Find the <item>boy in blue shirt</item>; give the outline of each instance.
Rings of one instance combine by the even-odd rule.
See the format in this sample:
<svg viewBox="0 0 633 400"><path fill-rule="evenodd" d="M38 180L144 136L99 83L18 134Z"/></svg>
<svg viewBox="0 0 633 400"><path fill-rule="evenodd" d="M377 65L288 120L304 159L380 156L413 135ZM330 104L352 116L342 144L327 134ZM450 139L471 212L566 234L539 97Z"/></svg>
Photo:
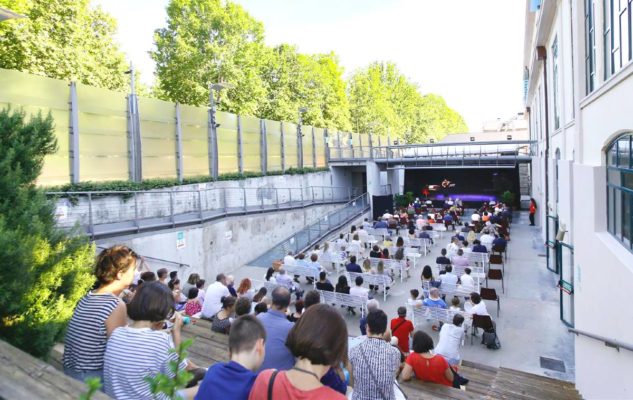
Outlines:
<svg viewBox="0 0 633 400"><path fill-rule="evenodd" d="M266 333L264 328L257 318L251 315L245 315L236 319L231 325L229 337L229 348L231 361L224 363L217 363L210 367L205 376L194 400L208 400L220 398L224 400L247 400L250 392L257 375L254 371L258 370L263 362L265 354L265 347Z"/></svg>

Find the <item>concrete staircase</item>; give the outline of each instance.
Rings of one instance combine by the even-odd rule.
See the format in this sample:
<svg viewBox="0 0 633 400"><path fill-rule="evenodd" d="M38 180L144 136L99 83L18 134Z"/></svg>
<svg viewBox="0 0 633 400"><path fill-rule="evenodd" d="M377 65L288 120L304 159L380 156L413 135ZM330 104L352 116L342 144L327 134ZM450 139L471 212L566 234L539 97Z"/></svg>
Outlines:
<svg viewBox="0 0 633 400"><path fill-rule="evenodd" d="M438 384L423 382L414 379L409 382L402 382L401 386L410 400L470 400L474 399L507 400L578 400L582 398L573 383L505 368L496 368L480 364L464 361L459 372L470 381L464 390L457 389ZM183 328L183 338L193 338L195 343L188 349L189 356L197 365L206 366L229 359L228 346L228 336L212 332L208 321L198 320L194 323ZM63 345L58 343L53 350L48 361L56 368L61 369L61 360L63 352Z"/></svg>

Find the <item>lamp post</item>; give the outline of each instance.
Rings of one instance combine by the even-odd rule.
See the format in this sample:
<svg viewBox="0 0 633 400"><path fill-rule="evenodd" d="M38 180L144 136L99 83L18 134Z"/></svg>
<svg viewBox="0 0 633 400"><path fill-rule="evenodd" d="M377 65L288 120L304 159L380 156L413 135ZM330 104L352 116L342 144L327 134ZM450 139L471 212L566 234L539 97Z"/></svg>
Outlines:
<svg viewBox="0 0 633 400"><path fill-rule="evenodd" d="M303 153L303 136L302 132L303 114L308 111L306 107L300 107L298 110L298 118L297 133L298 155L298 167L302 169L304 164Z"/></svg>
<svg viewBox="0 0 633 400"><path fill-rule="evenodd" d="M209 100L210 104L209 115L208 140L209 168L209 173L213 178L217 178L219 169L218 157L217 134L217 128L221 125L216 122L216 101L214 97L214 92L218 93L217 103L219 104L220 98L220 94L223 89L229 89L234 87L234 85L224 82L217 83L213 83L209 84Z"/></svg>

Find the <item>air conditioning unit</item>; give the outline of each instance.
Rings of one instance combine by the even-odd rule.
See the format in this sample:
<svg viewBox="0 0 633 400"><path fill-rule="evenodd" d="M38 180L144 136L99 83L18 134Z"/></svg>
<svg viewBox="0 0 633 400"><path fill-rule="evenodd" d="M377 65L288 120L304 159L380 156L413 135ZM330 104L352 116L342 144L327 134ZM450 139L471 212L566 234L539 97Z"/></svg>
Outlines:
<svg viewBox="0 0 633 400"><path fill-rule="evenodd" d="M470 139L471 142L474 142L475 141L475 137L473 136L471 136Z"/></svg>

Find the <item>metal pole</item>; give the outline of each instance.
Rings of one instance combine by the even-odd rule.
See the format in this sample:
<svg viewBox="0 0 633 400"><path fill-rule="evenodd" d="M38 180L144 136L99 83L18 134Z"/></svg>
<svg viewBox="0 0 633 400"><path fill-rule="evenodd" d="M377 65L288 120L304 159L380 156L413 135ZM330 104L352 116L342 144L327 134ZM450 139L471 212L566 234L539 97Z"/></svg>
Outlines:
<svg viewBox="0 0 633 400"><path fill-rule="evenodd" d="M70 179L71 183L78 183L80 180L80 163L79 140L78 106L77 103L77 93L76 82L72 81L70 84L69 119L69 150L70 172Z"/></svg>
<svg viewBox="0 0 633 400"><path fill-rule="evenodd" d="M267 157L268 152L267 150L267 146L266 127L264 119L260 119L260 148L261 166L261 170L262 174L267 175L267 166L268 168Z"/></svg>
<svg viewBox="0 0 633 400"><path fill-rule="evenodd" d="M246 194L246 190L247 189L243 188L243 202L244 212L248 211L247 210L247 203Z"/></svg>
<svg viewBox="0 0 633 400"><path fill-rule="evenodd" d="M227 198L226 195L226 188L223 188L223 192L224 210L224 215L226 216L228 212Z"/></svg>
<svg viewBox="0 0 633 400"><path fill-rule="evenodd" d="M209 84L209 99L210 107L208 113L208 127L207 131L208 145L208 156L209 174L216 180L218 176L218 156L217 133L217 129L218 125L216 121L216 107L214 97L214 91L211 84Z"/></svg>
<svg viewBox="0 0 633 400"><path fill-rule="evenodd" d="M312 162L313 168L316 168L317 164L316 155L316 136L315 129L316 128L312 127Z"/></svg>
<svg viewBox="0 0 633 400"><path fill-rule="evenodd" d="M176 136L176 166L177 178L179 182L183 181L184 174L183 167L183 158L182 135L182 130L181 119L180 104L176 102L175 107Z"/></svg>
<svg viewBox="0 0 633 400"><path fill-rule="evenodd" d="M298 168L303 168L303 143L302 136L303 138L302 131L302 113L300 109L298 112L297 139L297 149L298 155L297 159L298 163Z"/></svg>
<svg viewBox="0 0 633 400"><path fill-rule="evenodd" d="M94 222L93 218L92 201L92 193L89 192L88 195L89 218L89 232L90 236L94 239Z"/></svg>
<svg viewBox="0 0 633 400"><path fill-rule="evenodd" d="M261 199L261 208L263 211L264 207L264 195L263 190L266 190L260 188L259 191L260 189Z"/></svg>
<svg viewBox="0 0 633 400"><path fill-rule="evenodd" d="M202 203L202 199L201 192L198 188L197 194L198 192L198 196L199 214L199 222L202 223L203 221L203 216Z"/></svg>
<svg viewBox="0 0 633 400"><path fill-rule="evenodd" d="M238 170L239 174L243 174L243 149L241 123L241 118L239 114L237 117L237 144L238 166Z"/></svg>

